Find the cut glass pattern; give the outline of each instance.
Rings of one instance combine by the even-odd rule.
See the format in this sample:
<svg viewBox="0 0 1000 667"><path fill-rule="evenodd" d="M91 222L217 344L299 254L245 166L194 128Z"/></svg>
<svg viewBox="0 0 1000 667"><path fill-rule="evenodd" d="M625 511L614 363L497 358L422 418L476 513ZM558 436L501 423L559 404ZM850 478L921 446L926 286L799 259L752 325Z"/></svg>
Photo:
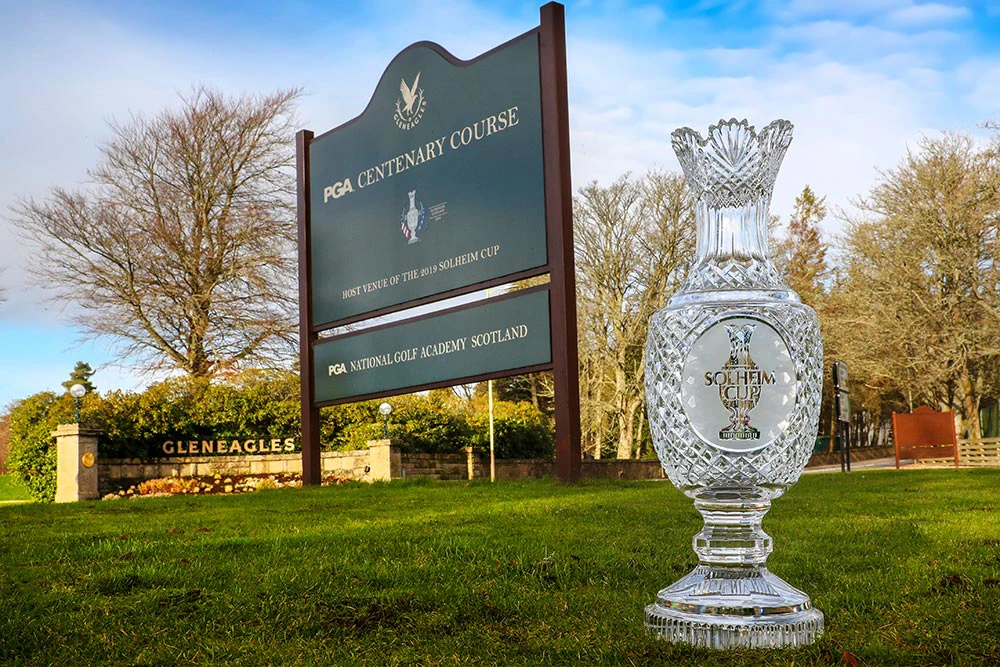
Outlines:
<svg viewBox="0 0 1000 667"><path fill-rule="evenodd" d="M766 569L765 563L773 543L760 524L772 501L797 481L810 455L817 430L822 386L822 346L816 314L787 286L769 258L767 248L767 219L775 178L791 139L792 124L780 119L758 132L745 121L729 120L710 126L707 138L686 127L672 133L673 144L696 204L698 254L685 284L651 320L646 350L647 409L654 446L669 480L693 499L706 524L693 541L700 566L661 592L646 610L646 628L666 639L711 648L802 646L815 640L823 630L823 616L805 595ZM724 335L705 338L724 341L716 352L691 354L697 340L713 327L748 320L760 321L778 337L771 347L755 350L752 361L722 363L738 354ZM691 427L691 414L709 425L717 412L721 431L743 419L741 438L763 438L734 449L702 437ZM720 372L719 405L706 405L705 390L695 402L692 391L704 373L706 385ZM764 373L776 365L767 356L785 348L794 372ZM754 400L726 400L726 392L740 393L742 383L757 383L742 390ZM758 392L785 392L758 404ZM713 433L702 423L701 433ZM749 351L739 353L749 361Z"/></svg>

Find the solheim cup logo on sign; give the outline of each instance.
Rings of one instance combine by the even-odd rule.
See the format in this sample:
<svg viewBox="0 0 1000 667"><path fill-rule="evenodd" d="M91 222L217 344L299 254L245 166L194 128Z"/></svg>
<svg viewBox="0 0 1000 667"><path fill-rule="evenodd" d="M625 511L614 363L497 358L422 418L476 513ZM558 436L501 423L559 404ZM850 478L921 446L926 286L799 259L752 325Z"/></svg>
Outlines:
<svg viewBox="0 0 1000 667"><path fill-rule="evenodd" d="M419 236L425 228L427 219L427 212L422 202L415 201L416 190L412 190L407 193L409 198L408 206L403 209L400 218L401 230L404 237L408 239L408 244L413 244L419 241Z"/></svg>
<svg viewBox="0 0 1000 667"><path fill-rule="evenodd" d="M406 83L405 79L401 79L400 86L401 97L397 99L395 106L394 120L399 129L409 130L418 124L423 115L426 106L426 102L423 91L419 86L420 73L418 72L411 86Z"/></svg>

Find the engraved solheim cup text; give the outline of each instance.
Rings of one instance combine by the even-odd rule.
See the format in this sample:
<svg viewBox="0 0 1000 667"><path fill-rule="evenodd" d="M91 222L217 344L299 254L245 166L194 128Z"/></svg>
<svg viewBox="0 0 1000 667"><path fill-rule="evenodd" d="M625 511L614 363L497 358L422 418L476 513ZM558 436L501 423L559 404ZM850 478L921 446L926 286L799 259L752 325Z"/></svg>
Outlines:
<svg viewBox="0 0 1000 667"><path fill-rule="evenodd" d="M724 388L726 392L733 390L739 391L743 388L758 387L765 385L776 384L776 373L772 370L769 374L759 370L748 371L744 370L730 370L726 371L705 372L705 386L719 386ZM747 395L727 394L726 398L747 398Z"/></svg>

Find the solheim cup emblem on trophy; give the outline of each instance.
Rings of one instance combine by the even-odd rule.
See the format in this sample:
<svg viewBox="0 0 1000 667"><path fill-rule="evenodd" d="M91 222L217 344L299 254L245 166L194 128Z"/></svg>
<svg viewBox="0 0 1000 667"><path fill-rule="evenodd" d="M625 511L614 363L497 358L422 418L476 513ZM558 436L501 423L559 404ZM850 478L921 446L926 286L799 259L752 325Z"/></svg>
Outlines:
<svg viewBox="0 0 1000 667"><path fill-rule="evenodd" d="M720 399L722 403L731 413L729 425L720 432L719 437L723 439L758 440L761 432L750 425L749 413L760 400L761 378L770 377L773 383L773 376L762 375L750 356L749 345L756 324L748 324L741 327L726 326L726 330L731 347L730 355L721 372L714 374L714 379L719 388ZM713 378L711 373L706 373L706 384L712 385Z"/></svg>
<svg viewBox="0 0 1000 667"><path fill-rule="evenodd" d="M650 321L646 353L647 408L654 446L669 480L691 498L705 522L692 544L700 562L693 571L659 592L644 614L647 629L665 639L710 648L801 646L812 642L822 633L824 618L807 596L768 570L765 564L773 544L760 525L772 501L797 481L810 455L817 432L822 386L822 347L816 314L786 285L767 254L767 228L770 201L779 166L791 141L792 123L774 120L759 133L745 120L730 119L709 127L707 138L688 128L676 130L671 139L696 205L697 256L685 284Z"/></svg>

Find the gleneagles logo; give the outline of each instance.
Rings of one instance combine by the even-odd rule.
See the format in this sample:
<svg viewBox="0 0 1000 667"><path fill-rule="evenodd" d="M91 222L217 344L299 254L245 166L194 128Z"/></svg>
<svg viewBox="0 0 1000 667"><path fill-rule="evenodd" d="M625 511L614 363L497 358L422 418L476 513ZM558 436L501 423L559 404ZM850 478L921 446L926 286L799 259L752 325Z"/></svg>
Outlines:
<svg viewBox="0 0 1000 667"><path fill-rule="evenodd" d="M420 72L418 72L412 84L408 85L403 78L400 83L400 91L401 95L397 100L395 106L394 120L399 129L409 130L418 124L422 117L426 106L426 101L423 90L419 88Z"/></svg>

